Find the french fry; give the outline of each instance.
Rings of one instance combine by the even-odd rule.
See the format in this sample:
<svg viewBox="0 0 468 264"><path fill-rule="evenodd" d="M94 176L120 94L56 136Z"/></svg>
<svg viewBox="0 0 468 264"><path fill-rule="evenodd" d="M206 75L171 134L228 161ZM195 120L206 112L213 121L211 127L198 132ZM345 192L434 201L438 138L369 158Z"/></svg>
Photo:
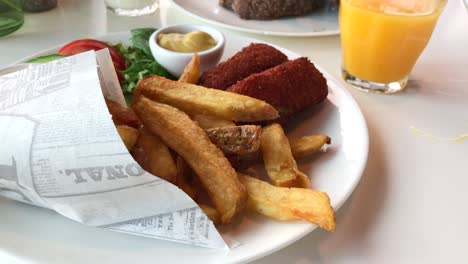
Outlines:
<svg viewBox="0 0 468 264"><path fill-rule="evenodd" d="M292 154L295 159L298 159L313 155L321 150L324 145L331 143L331 138L324 134L318 134L316 135L310 135L299 138L293 138L289 139Z"/></svg>
<svg viewBox="0 0 468 264"><path fill-rule="evenodd" d="M273 185L283 187L295 187L310 188L310 182L307 176L298 170L296 162L292 155L290 146L287 137L286 137L282 128L279 124L273 124L264 128L261 137L261 148L266 171L269 177L272 181Z"/></svg>
<svg viewBox="0 0 468 264"><path fill-rule="evenodd" d="M199 56L196 52L191 59L191 60L184 69L184 70L178 81L181 82L193 84L199 83L198 82L200 74L200 61Z"/></svg>
<svg viewBox="0 0 468 264"><path fill-rule="evenodd" d="M183 73L181 77L177 81L185 83L194 84L198 83L200 72L200 62L199 57L197 53L195 53L191 60L185 68ZM194 120L201 127L205 129L209 128L231 126L236 126L233 121L224 119L216 117L204 115L196 114L191 116L192 120Z"/></svg>
<svg viewBox="0 0 468 264"><path fill-rule="evenodd" d="M252 125L244 125L242 126L226 127L207 129L206 131L211 141L227 155L234 154L239 155L243 155L248 154L257 153L260 147L260 138L262 130L260 126Z"/></svg>
<svg viewBox="0 0 468 264"><path fill-rule="evenodd" d="M194 200L197 198L197 190L190 178L192 173L191 169L188 165L183 159L182 157L178 156L177 155L176 162L177 170L176 181L176 185L181 189Z"/></svg>
<svg viewBox="0 0 468 264"><path fill-rule="evenodd" d="M141 125L141 123L131 108L123 106L116 102L109 100L106 99L106 104L114 122L116 126L120 125L124 125L136 128L138 129Z"/></svg>
<svg viewBox="0 0 468 264"><path fill-rule="evenodd" d="M207 88L200 86L174 81L155 75L149 75L139 81L135 90L135 94L134 99L137 99L142 95L161 103L170 105L190 114L200 114L213 116L228 120L249 122L254 121L272 120L279 117L278 113L272 106L265 102L257 99L246 96L220 90Z"/></svg>
<svg viewBox="0 0 468 264"><path fill-rule="evenodd" d="M131 151L133 148L137 140L138 136L138 130L132 127L127 126L123 125L120 125L116 126L118 132L128 151Z"/></svg>
<svg viewBox="0 0 468 264"><path fill-rule="evenodd" d="M199 204L200 207L211 221L216 225L217 225L221 223L219 214L213 207L203 204Z"/></svg>
<svg viewBox="0 0 468 264"><path fill-rule="evenodd" d="M330 199L326 193L310 189L295 188L277 187L260 180L244 174L238 173L240 180L247 190L248 196L248 208L266 216L279 220L292 220L301 219L317 225L322 228L329 231L334 231L336 227L335 213L330 204Z"/></svg>
<svg viewBox="0 0 468 264"><path fill-rule="evenodd" d="M145 163L141 166L146 170L152 174L170 182L175 182L176 179L177 169L175 162L168 148L161 140L158 136L153 134L148 130L144 127L142 127L137 142L138 147L142 149L146 157Z"/></svg>
<svg viewBox="0 0 468 264"><path fill-rule="evenodd" d="M182 156L194 171L207 191L217 210L220 215L221 223L225 224L230 222L233 218L244 209L247 199L247 195L245 189L239 181L236 173L223 154L209 139L205 131L190 119L188 115L174 107L152 101L142 96L134 103L133 108L145 126L152 132L160 136L163 141L172 149Z"/></svg>
<svg viewBox="0 0 468 264"><path fill-rule="evenodd" d="M192 120L193 120L202 128L206 130L206 129L223 127L231 127L235 126L235 123L230 120L228 120L216 117L198 114L194 114L196 115L191 115Z"/></svg>

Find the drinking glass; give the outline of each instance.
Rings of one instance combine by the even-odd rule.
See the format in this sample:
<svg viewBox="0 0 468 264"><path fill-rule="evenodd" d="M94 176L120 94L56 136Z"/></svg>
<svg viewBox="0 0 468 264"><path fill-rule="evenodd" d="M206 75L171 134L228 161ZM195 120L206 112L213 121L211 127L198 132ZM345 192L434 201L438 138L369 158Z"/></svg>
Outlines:
<svg viewBox="0 0 468 264"><path fill-rule="evenodd" d="M342 69L342 76L349 83L365 91L388 93L393 93L403 90L406 86L409 75L418 58L428 43L440 14L448 0L341 0L339 14L343 60Z"/></svg>
<svg viewBox="0 0 468 264"><path fill-rule="evenodd" d="M159 0L105 0L105 3L108 9L112 11L118 15L127 16L138 16L150 14L156 11L159 5Z"/></svg>
<svg viewBox="0 0 468 264"><path fill-rule="evenodd" d="M24 21L24 16L22 8L22 0L0 0L0 37L7 35L19 29L23 25Z"/></svg>

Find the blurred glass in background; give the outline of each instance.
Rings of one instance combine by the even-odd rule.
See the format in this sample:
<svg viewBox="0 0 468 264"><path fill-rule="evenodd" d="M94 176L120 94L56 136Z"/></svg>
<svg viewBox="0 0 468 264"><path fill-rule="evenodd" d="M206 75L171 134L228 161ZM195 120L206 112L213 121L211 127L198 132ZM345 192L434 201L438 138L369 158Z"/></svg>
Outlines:
<svg viewBox="0 0 468 264"><path fill-rule="evenodd" d="M57 6L57 0L22 0L23 2L23 10L27 12L39 12L46 11L52 9Z"/></svg>
<svg viewBox="0 0 468 264"><path fill-rule="evenodd" d="M154 12L158 9L159 4L159 0L105 0L106 7L118 15L127 16L138 16L150 14Z"/></svg>
<svg viewBox="0 0 468 264"><path fill-rule="evenodd" d="M22 7L22 0L0 0L0 37L7 35L19 29L23 25L24 21L24 15Z"/></svg>

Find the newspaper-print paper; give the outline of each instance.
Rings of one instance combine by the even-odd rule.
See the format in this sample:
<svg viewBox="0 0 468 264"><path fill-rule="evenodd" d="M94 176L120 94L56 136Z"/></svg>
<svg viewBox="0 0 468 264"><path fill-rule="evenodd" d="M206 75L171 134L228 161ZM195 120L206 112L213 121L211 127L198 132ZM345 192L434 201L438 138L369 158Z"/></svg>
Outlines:
<svg viewBox="0 0 468 264"><path fill-rule="evenodd" d="M105 104L103 93L119 102L123 102L123 96L112 92L118 85L109 54L106 50L95 53L91 51L43 64L34 64L22 70L0 76L0 195L53 210L80 223L127 233L214 248L226 248L226 245L214 226L193 200L177 187L146 172L131 157L120 138ZM98 69L97 58L102 66Z"/></svg>

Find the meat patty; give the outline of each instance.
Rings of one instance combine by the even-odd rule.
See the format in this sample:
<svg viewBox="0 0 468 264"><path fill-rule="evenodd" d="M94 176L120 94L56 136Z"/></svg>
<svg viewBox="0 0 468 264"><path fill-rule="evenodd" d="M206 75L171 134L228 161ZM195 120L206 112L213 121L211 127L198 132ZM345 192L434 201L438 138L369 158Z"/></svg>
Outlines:
<svg viewBox="0 0 468 264"><path fill-rule="evenodd" d="M220 4L225 7L231 9L244 19L256 19L263 20L272 19L289 16L298 16L307 14L324 5L325 0L220 0Z"/></svg>
<svg viewBox="0 0 468 264"><path fill-rule="evenodd" d="M271 46L264 44L254 43L244 48L226 61L219 64L215 67L202 74L199 84L206 87L220 89L224 90L239 81L255 73L258 73L287 61L289 59L283 53Z"/></svg>
<svg viewBox="0 0 468 264"><path fill-rule="evenodd" d="M325 100L328 94L328 88L326 80L323 76L307 58L303 57L282 64L264 71L260 73L254 74L240 81L228 88L229 91L245 95L266 101L278 110L280 114L280 118L279 122L283 121L290 115L304 109L309 106L317 104Z"/></svg>

